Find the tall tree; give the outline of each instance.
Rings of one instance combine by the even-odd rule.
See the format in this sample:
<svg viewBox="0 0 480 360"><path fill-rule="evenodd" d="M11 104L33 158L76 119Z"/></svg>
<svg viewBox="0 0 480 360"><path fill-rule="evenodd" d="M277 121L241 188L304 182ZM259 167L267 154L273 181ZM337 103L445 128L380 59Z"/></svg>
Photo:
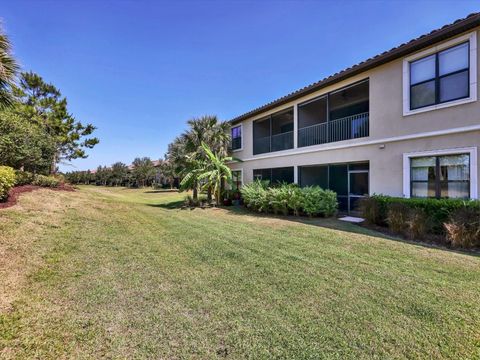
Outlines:
<svg viewBox="0 0 480 360"><path fill-rule="evenodd" d="M207 155L205 149L202 144L205 144L213 153L223 157L227 155L230 142L230 136L228 132L230 128L229 124L225 122L220 122L216 116L207 115L199 118L194 118L188 121L189 129L184 135L185 140L184 145L186 154L187 164L184 171L192 176L197 173L193 170L199 166L206 160ZM196 190L198 186L198 180L193 178L190 182L183 184L192 184L194 192L193 197L196 201L197 197ZM208 199L211 200L213 188L209 187L207 189Z"/></svg>
<svg viewBox="0 0 480 360"><path fill-rule="evenodd" d="M15 59L12 54L12 48L10 42L8 38L0 27L0 109L4 108L12 104L13 100L10 90L14 83L19 67Z"/></svg>
<svg viewBox="0 0 480 360"><path fill-rule="evenodd" d="M62 97L61 93L54 85L47 83L38 75L32 72L26 72L21 74L19 87L15 87L13 92L20 105L16 106L17 112L34 123L45 128L47 134L52 137L55 144L55 152L51 161L51 172L55 172L57 164L63 160L69 161L78 158L86 158L87 156L85 149L93 148L99 141L96 137L90 137L96 128L90 124L84 125L79 121L68 111L66 98Z"/></svg>
<svg viewBox="0 0 480 360"><path fill-rule="evenodd" d="M204 186L209 189L212 189L215 196L216 206L220 205L221 203L222 184L225 182L231 183L232 179L232 173L227 164L228 162L233 160L233 158L228 156L222 156L212 152L208 146L204 143L202 143L202 147L206 155L206 161L204 162L204 166L200 171L198 178L201 180L206 180Z"/></svg>
<svg viewBox="0 0 480 360"><path fill-rule="evenodd" d="M155 169L153 163L149 157L145 157L141 158L135 158L132 164L133 166L133 170L132 172L134 177L137 182L138 186L144 187L143 186L154 177L155 173Z"/></svg>
<svg viewBox="0 0 480 360"><path fill-rule="evenodd" d="M112 183L116 186L121 185L126 179L128 171L128 166L121 162L117 162L113 164L112 164L111 168L112 178Z"/></svg>
<svg viewBox="0 0 480 360"><path fill-rule="evenodd" d="M10 166L16 169L21 169L36 173L48 173L51 165L51 160L55 152L55 145L51 137L47 135L42 127L32 123L24 117L13 112L11 108L0 112L0 164Z"/></svg>

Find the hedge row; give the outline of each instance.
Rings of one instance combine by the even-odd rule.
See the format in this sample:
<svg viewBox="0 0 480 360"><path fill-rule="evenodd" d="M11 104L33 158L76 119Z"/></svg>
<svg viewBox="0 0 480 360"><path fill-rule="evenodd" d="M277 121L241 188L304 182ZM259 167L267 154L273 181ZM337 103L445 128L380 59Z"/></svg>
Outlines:
<svg viewBox="0 0 480 360"><path fill-rule="evenodd" d="M403 234L416 239L420 239L430 234L442 235L446 242L456 246L465 247L480 246L480 201L473 200L449 199L411 198L411 199L391 197L382 195L374 195L362 200L361 207L364 218L370 223L382 226L388 226L393 232Z"/></svg>
<svg viewBox="0 0 480 360"><path fill-rule="evenodd" d="M8 195L9 190L14 186L29 185L33 185L45 187L57 187L61 184L61 179L51 176L47 176L35 174L28 172L18 170L14 170L13 168L5 166L0 166L0 202L6 199Z"/></svg>
<svg viewBox="0 0 480 360"><path fill-rule="evenodd" d="M305 214L309 216L332 216L336 213L338 205L336 193L330 190L325 190L315 186L301 188L293 184L284 184L274 187L269 187L268 182L256 181L245 185L241 189L241 194L245 205L254 211L287 215L290 213L297 215Z"/></svg>

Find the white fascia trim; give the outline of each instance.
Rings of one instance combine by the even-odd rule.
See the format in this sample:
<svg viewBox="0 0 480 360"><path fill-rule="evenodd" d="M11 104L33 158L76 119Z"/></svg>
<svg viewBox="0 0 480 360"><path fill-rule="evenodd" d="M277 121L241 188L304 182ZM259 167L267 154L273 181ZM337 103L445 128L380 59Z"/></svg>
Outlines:
<svg viewBox="0 0 480 360"><path fill-rule="evenodd" d="M402 75L403 79L403 116L407 116L430 111L449 107L472 102L477 101L477 32L474 31L441 44L407 57L403 61L403 71ZM456 100L450 102L429 106L414 110L410 110L410 68L409 63L413 61L440 51L466 41L469 40L470 74L469 84L470 90L470 95L468 98Z"/></svg>
<svg viewBox="0 0 480 360"><path fill-rule="evenodd" d="M244 162L287 156L291 156L301 154L317 152L334 150L350 148L394 142L430 137L454 134L480 130L480 125L472 125L463 127L419 133L373 140L362 141L346 144L327 146L321 145L309 146L307 151L305 147L289 150L285 150L276 152L272 154L255 156L250 158L240 159Z"/></svg>
<svg viewBox="0 0 480 360"><path fill-rule="evenodd" d="M415 157L447 155L462 154L468 153L470 156L470 199L478 199L478 180L477 175L478 175L477 152L478 154L477 147L465 147L461 148L443 149L426 151L405 153L403 155L403 191L404 197L409 198L411 197L410 188L410 180L411 176L410 171L410 159Z"/></svg>
<svg viewBox="0 0 480 360"><path fill-rule="evenodd" d="M230 128L233 129L238 127L242 128L240 129L241 133L241 148L233 150L232 149L232 153L235 152L243 151L244 136L243 131L243 123L239 123L241 124L233 126Z"/></svg>

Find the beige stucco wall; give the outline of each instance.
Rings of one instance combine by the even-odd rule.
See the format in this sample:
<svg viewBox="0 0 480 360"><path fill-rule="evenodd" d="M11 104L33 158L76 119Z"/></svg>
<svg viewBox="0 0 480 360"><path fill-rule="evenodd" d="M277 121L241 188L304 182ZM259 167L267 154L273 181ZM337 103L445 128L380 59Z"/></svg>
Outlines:
<svg viewBox="0 0 480 360"><path fill-rule="evenodd" d="M398 196L402 196L402 155L406 152L473 146L480 147L480 131L474 131L402 141L394 138L415 136L429 132L441 132L446 130L480 125L480 101L404 116L403 111L403 59L398 59L323 89L317 92L246 120L242 122L243 140L243 149L234 153L235 157L245 160L240 164L234 164L231 168L243 168L244 182L252 181L253 169L276 167L370 160L370 192L383 193ZM370 123L370 136L362 138L257 155L253 155L253 141L252 122L269 114L293 107L296 121L296 105L313 98L367 78L369 79ZM477 28L477 68L480 72L480 58L478 51L480 44L479 28ZM379 149L380 142L385 144L385 149ZM478 85L478 70L477 72L477 89ZM334 147L344 147L339 150ZM359 144L367 144L360 146L354 146Z"/></svg>
<svg viewBox="0 0 480 360"><path fill-rule="evenodd" d="M379 144L359 146L348 149L327 150L293 155L269 158L232 164L232 169L243 169L243 181L247 183L253 181L253 169L276 167L299 166L334 163L352 162L370 160L370 193L378 193L396 196L403 196L403 153L471 147L477 147L477 157L480 158L480 131L466 133L425 138L403 141L398 141L385 144L385 148L381 149ZM477 166L476 173L476 178L480 178L480 170ZM480 187L477 183L477 193L480 193Z"/></svg>

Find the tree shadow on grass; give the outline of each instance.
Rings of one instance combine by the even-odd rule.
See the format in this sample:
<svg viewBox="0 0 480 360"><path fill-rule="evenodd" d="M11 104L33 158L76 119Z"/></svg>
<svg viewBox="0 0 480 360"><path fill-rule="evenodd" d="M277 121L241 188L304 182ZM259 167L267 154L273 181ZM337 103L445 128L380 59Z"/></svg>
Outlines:
<svg viewBox="0 0 480 360"><path fill-rule="evenodd" d="M155 204L146 204L147 206L161 208L169 210L179 209L183 206L184 202L183 200L177 200L179 201L174 201L161 203Z"/></svg>
<svg viewBox="0 0 480 360"><path fill-rule="evenodd" d="M315 226L329 229L363 235L370 236L427 248L432 248L471 256L480 257L480 250L474 250L452 249L440 244L430 243L420 241L410 240L397 236L392 235L356 224L339 220L336 218L321 218L317 217L311 218L307 217L287 215L289 216L260 213L257 213L249 210L242 206L222 206L221 209L225 210L229 213L238 216L253 216L258 218L282 220L311 226ZM147 204L147 206L163 208L168 210L181 209L185 201L172 201L170 202L155 204ZM204 210L209 208L198 208ZM193 210L197 208L187 208Z"/></svg>
<svg viewBox="0 0 480 360"><path fill-rule="evenodd" d="M166 189L168 190L163 190L159 189L161 190L153 190L145 191L143 192L147 194L158 193L178 193L178 190L172 190Z"/></svg>
<svg viewBox="0 0 480 360"><path fill-rule="evenodd" d="M393 235L364 226L358 224L342 221L337 218L324 218L316 217L312 218L299 216L288 215L288 216L258 213L253 212L243 207L237 206L223 207L222 208L238 216L254 216L267 219L275 219L293 222L311 226L315 226L335 230L362 235L370 236L427 248L432 248L460 254L472 256L476 257L480 257L480 249L453 249L441 244L421 241L411 240L398 236Z"/></svg>

